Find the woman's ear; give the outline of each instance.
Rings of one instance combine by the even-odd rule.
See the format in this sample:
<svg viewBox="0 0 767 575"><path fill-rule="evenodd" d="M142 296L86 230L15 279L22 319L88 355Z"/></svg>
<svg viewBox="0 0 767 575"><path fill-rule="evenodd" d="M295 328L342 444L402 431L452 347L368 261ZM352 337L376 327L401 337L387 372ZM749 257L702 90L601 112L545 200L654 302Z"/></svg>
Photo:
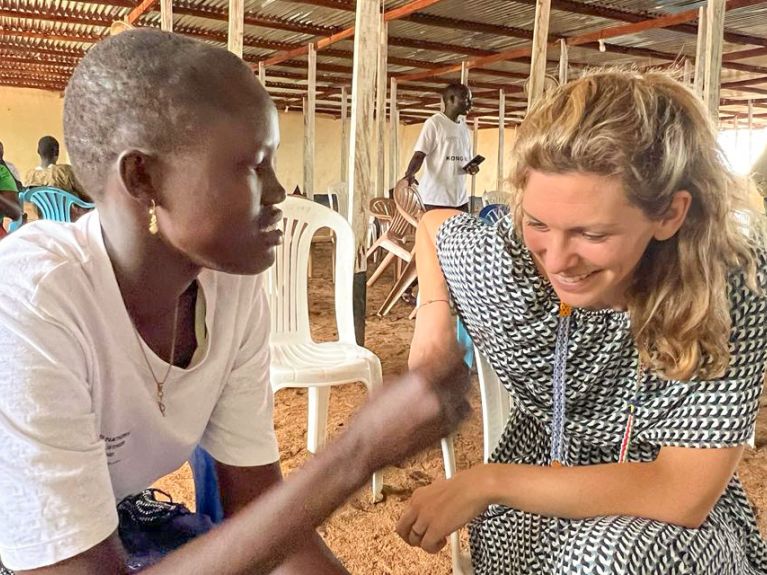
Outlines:
<svg viewBox="0 0 767 575"><path fill-rule="evenodd" d="M156 172L157 164L153 156L141 150L131 149L121 153L117 160L120 180L125 191L133 198L143 202L157 198L157 186L158 176Z"/></svg>
<svg viewBox="0 0 767 575"><path fill-rule="evenodd" d="M661 218L657 223L656 231L653 238L660 241L668 240L676 234L684 222L692 202L692 195L686 190L680 190L675 193L668 208Z"/></svg>

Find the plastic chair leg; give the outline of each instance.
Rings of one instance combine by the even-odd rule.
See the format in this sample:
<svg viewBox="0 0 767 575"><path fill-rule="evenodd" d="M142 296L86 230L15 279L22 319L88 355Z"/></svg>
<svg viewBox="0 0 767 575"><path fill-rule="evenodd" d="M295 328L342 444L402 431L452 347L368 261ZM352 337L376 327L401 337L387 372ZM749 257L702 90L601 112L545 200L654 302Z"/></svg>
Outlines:
<svg viewBox="0 0 767 575"><path fill-rule="evenodd" d="M367 284L368 287L372 286L379 278L396 256L391 252L387 252L387 254L382 261L378 266L370 278L368 279Z"/></svg>
<svg viewBox="0 0 767 575"><path fill-rule="evenodd" d="M308 420L307 447L310 452L315 453L324 446L327 435L327 429L328 409L330 393L330 387L320 387L314 386L308 388Z"/></svg>
<svg viewBox="0 0 767 575"><path fill-rule="evenodd" d="M466 571L467 558L462 553L460 543L460 535L458 530L450 535L449 540L450 541L453 575L470 575L471 571ZM441 441L441 445L445 471L445 477L448 479L452 478L456 472L455 453L454 448L453 435L445 437Z"/></svg>

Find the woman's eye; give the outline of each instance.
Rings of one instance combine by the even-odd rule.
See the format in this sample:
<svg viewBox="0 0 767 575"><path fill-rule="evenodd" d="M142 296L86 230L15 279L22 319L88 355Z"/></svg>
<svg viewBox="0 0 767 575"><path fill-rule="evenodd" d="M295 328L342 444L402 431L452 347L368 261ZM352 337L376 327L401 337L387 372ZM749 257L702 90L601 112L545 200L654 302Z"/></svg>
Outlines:
<svg viewBox="0 0 767 575"><path fill-rule="evenodd" d="M543 231L544 231L548 228L544 224L540 222L528 221L527 226L536 230Z"/></svg>
<svg viewBox="0 0 767 575"><path fill-rule="evenodd" d="M604 240L607 236L605 234L601 234L583 233L583 237L590 241L597 242Z"/></svg>

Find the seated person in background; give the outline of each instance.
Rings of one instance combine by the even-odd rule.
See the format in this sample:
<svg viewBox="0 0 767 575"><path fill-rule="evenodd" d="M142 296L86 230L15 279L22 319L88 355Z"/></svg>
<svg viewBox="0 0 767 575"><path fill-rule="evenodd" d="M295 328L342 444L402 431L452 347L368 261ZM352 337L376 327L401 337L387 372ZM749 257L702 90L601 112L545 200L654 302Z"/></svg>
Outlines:
<svg viewBox="0 0 767 575"><path fill-rule="evenodd" d="M416 491L397 531L411 544L435 553L454 530L469 522L474 574L715 575L767 574L767 547L735 470L754 429L767 354L767 263L763 217L751 207L752 182L734 175L724 161L709 114L692 90L660 72L607 71L587 75L547 93L531 110L517 130L512 157L513 216L493 226L458 212L429 212L421 220L416 239L418 273L424 305L418 312L410 359L411 368L439 362L453 353L440 349L453 339L450 298L479 351L484 354L513 398L505 430L488 464L481 464ZM740 224L740 213L753 225Z"/></svg>
<svg viewBox="0 0 767 575"><path fill-rule="evenodd" d="M21 177L17 169L14 164L5 159L4 154L4 147L2 142L0 142L0 165L7 167L15 181L17 188L20 192L23 186L21 181Z"/></svg>
<svg viewBox="0 0 767 575"><path fill-rule="evenodd" d="M74 224L31 223L0 243L0 366L0 560L19 575L96 575L129 573L142 551L134 542L171 536L155 524L136 535L144 513L164 505L131 506L131 497L186 462L198 442L215 458L226 521L146 568L147 575L229 575L273 572L322 575L347 573L313 529L369 478L373 470L407 457L451 430L467 412L465 372L417 372L389 385L357 414L348 431L282 483L272 417L272 394L269 379L269 315L262 274L273 262L283 235L276 228L285 191L273 171L279 135L276 107L247 64L225 50L156 29L126 31L93 46L75 69L65 93L63 130L76 172L98 207Z"/></svg>
<svg viewBox="0 0 767 575"><path fill-rule="evenodd" d="M21 214L21 210L18 198L18 190L16 181L12 174L6 165L0 162L0 238L6 235L5 229L2 225L2 219L7 218L14 220L19 218Z"/></svg>
<svg viewBox="0 0 767 575"><path fill-rule="evenodd" d="M40 158L40 165L29 171L26 176L24 183L26 187L52 186L69 192L88 202L92 201L89 195L78 181L70 165L57 163L59 155L59 143L53 136L44 136L39 140L37 151Z"/></svg>

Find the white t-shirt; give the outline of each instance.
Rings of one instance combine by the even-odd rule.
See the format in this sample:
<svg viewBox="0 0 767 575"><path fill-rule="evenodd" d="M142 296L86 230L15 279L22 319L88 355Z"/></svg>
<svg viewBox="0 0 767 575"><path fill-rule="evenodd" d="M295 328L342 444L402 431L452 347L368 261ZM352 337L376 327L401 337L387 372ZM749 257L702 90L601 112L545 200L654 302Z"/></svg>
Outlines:
<svg viewBox="0 0 767 575"><path fill-rule="evenodd" d="M426 120L413 151L425 153L422 175L419 179L419 193L423 202L427 204L456 207L468 202L465 182L466 174L462 168L471 160L472 147L470 134L463 117L458 117L458 122L454 122L441 111Z"/></svg>
<svg viewBox="0 0 767 575"><path fill-rule="evenodd" d="M167 417L161 417L156 400L156 386L142 354L104 246L98 214L92 212L73 224L42 221L26 225L0 242L0 461L0 557L9 569L20 570L47 566L92 548L117 529L116 501L144 489L185 462L199 441L218 461L239 466L258 466L278 461L279 455L272 422L273 397L269 380L269 314L262 276L237 276L205 270L197 278L206 302L207 345L187 369L173 368L164 387ZM164 376L167 365L141 341L155 374Z"/></svg>

